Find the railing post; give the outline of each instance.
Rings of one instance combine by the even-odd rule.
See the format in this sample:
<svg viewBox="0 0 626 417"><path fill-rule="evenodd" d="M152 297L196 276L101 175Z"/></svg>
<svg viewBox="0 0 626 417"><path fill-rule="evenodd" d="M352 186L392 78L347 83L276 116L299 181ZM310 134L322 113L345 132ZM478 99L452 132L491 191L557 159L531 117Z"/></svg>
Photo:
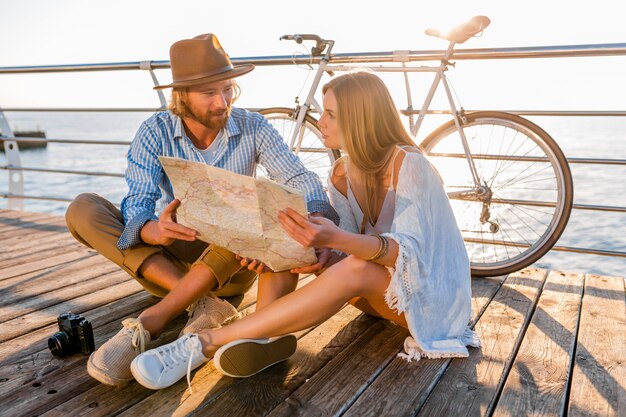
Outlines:
<svg viewBox="0 0 626 417"><path fill-rule="evenodd" d="M141 61L139 65L140 69L149 71L152 79L155 86L158 86L159 84L157 77L152 68L152 61ZM162 90L156 90L160 101L162 110L167 110L167 102L163 93Z"/></svg>
<svg viewBox="0 0 626 417"><path fill-rule="evenodd" d="M13 132L9 125L1 107L0 109L0 129L3 138L8 140L3 140L4 149L8 164L8 176L9 174L8 185L9 189L8 208L14 210L24 210L24 198L11 196L24 196L24 185L23 172L19 170L12 170L11 167L20 168L21 164L19 148Z"/></svg>

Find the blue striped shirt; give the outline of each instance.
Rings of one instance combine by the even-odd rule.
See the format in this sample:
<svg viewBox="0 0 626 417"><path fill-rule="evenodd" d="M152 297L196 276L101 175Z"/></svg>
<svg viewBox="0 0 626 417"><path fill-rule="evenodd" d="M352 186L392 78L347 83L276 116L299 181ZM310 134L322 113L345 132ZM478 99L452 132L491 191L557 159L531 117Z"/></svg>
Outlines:
<svg viewBox="0 0 626 417"><path fill-rule="evenodd" d="M161 200L162 207L174 199L172 186L159 161L158 156L174 157L202 163L206 163L202 155L186 135L180 118L169 111L156 113L143 122L130 146L127 157L128 163L125 177L129 190L121 205L125 226L117 245L120 250L125 250L141 242L140 233L143 226L150 220L156 220L157 201ZM338 216L330 204L317 174L306 169L300 160L288 147L279 134L266 120L261 114L234 107L222 134L216 138L214 158L211 165L241 174L250 176L254 175L257 163L266 168L271 178L279 182L304 192L308 211L321 213L338 224Z"/></svg>

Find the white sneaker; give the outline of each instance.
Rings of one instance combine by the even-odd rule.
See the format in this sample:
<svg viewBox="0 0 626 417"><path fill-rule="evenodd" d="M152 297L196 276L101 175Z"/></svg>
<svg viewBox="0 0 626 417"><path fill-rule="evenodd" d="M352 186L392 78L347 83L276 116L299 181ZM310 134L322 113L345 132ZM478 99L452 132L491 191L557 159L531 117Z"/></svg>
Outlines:
<svg viewBox="0 0 626 417"><path fill-rule="evenodd" d="M201 342L197 334L188 334L173 342L145 352L136 357L131 364L131 371L136 380L145 387L151 389L156 390L168 387L174 384L184 376L187 375L187 380L191 393L191 387L190 376L190 372L209 360L203 355Z"/></svg>

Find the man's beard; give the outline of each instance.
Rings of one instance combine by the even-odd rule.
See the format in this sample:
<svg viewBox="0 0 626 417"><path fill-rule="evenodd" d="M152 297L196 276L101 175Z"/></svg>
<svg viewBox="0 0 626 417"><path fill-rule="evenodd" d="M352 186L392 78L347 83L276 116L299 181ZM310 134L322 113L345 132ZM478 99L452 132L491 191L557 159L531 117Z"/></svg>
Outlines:
<svg viewBox="0 0 626 417"><path fill-rule="evenodd" d="M224 128L230 115L232 108L233 107L229 106L224 110L220 111L208 111L203 114L203 113L193 108L188 105L189 117L200 123L209 129L214 130L220 130ZM224 115L225 113L226 117L215 120L211 119L215 117Z"/></svg>

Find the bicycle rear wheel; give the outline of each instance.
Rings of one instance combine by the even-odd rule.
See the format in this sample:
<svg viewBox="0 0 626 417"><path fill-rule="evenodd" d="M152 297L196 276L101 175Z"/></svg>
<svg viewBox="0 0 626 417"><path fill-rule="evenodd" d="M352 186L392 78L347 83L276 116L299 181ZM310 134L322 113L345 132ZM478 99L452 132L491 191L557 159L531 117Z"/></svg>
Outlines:
<svg viewBox="0 0 626 417"><path fill-rule="evenodd" d="M571 212L573 197L573 184L567 160L554 140L542 129L533 123L519 116L498 112L477 112L467 114L463 127L480 180L488 192L480 197L476 194L451 199L457 222L462 233L471 263L472 274L476 276L494 276L506 274L523 268L535 262L551 249L564 231ZM448 192L472 188L474 184L458 132L453 120L440 127L426 138L421 145L441 175Z"/></svg>
<svg viewBox="0 0 626 417"><path fill-rule="evenodd" d="M298 156L306 167L319 175L323 185L326 186L328 176L331 168L335 160L341 156L339 151L326 148L322 141L322 135L317 126L317 122L314 118L307 114L298 136L300 143L295 143L292 149ZM294 109L280 107L261 109L259 113L263 115L281 135L288 145L296 128L296 121L294 115ZM262 173L257 170L257 176Z"/></svg>

